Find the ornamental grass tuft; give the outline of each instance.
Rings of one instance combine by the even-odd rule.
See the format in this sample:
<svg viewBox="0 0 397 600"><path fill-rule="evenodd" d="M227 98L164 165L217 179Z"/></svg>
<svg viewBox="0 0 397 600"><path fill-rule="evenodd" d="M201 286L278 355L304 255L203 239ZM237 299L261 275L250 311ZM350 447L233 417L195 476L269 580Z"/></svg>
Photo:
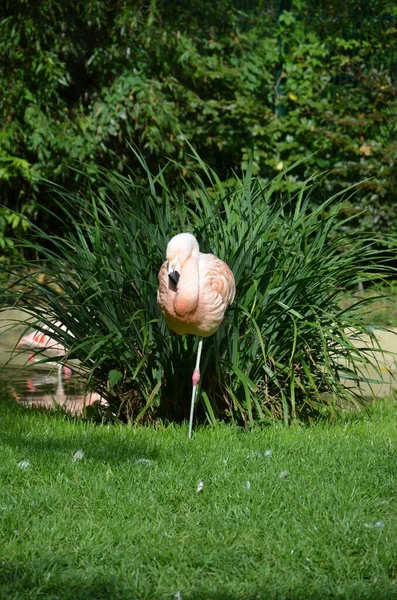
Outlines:
<svg viewBox="0 0 397 600"><path fill-rule="evenodd" d="M181 177L175 189L167 185L163 168L153 175L138 152L147 177L144 183L132 174L123 176L98 168L77 192L69 192L48 183L57 208L51 219L59 224L54 234L32 224L33 237L20 241L20 247L31 260L13 266L3 293L13 305L27 312L36 322L38 328L51 327L53 338L67 348L66 356L56 359L71 364L86 378L87 386L99 392L108 401L107 414L133 422L151 422L158 419L181 422L188 417L191 381L198 339L172 335L162 320L156 301L158 271L165 258L167 242L176 233L189 230L197 237L202 252L212 252L227 262L236 277L236 298L217 334L204 341L201 387L196 416L201 421L229 420L249 427L255 422L279 419L287 424L296 419L311 418L355 398L344 386L345 379L364 381L366 364L375 360L353 342L363 333L373 337L364 322L362 306L372 298L342 309L339 302L348 289L354 289L387 273L387 266L379 267L381 252L376 240L344 233L347 229L340 215L341 197L334 196L312 209L311 198L316 192L316 177L281 197L275 193L285 172L265 186L247 170L242 179L235 175L226 184L193 152L197 164L193 173L180 166Z"/></svg>

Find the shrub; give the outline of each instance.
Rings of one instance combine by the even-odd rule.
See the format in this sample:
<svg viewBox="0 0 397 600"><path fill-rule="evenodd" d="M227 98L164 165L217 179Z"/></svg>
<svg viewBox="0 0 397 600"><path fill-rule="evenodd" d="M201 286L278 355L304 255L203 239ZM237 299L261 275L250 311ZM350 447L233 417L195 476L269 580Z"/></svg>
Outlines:
<svg viewBox="0 0 397 600"><path fill-rule="evenodd" d="M306 158L289 176L302 185L314 172L330 170L316 196L322 199L362 181L359 191L345 209L351 214L360 213L360 218L348 223L367 230L387 231L396 227L397 138L395 65L396 7L391 0L322 3L298 0L245 3L237 0L219 0L196 2L150 2L123 0L109 7L99 0L62 3L49 0L29 4L25 0L5 0L0 7L0 77L3 83L0 98L0 193L5 206L34 214L37 198L43 204L43 191L37 182L38 177L50 178L70 190L75 189L81 174L67 167L77 161L99 164L121 172L129 167L137 171L139 165L128 150L127 140L135 140L154 171L159 159L165 156L187 163L189 159L180 129L224 181L233 169L240 173L253 147L253 171L265 181L271 181L280 170ZM180 174L177 169L168 166L169 183ZM279 7L290 8L278 15Z"/></svg>
<svg viewBox="0 0 397 600"><path fill-rule="evenodd" d="M182 165L179 189L170 189L165 182L163 169L153 175L140 155L136 155L147 175L146 184L137 183L132 173L124 177L98 168L95 178L87 178L85 188L74 194L50 185L59 210L53 217L70 225L59 235L51 235L34 225L37 242L20 242L37 257L18 275L18 264L13 269L13 283L3 292L13 297L14 304L54 330L53 337L67 347L66 362L78 360L78 369L88 377L88 385L107 397L111 411L132 421L149 420L159 417L179 421L187 416L197 340L190 336L172 336L163 322L156 303L157 275L164 258L167 242L176 232L191 231L198 238L202 252L213 252L228 263L234 273L237 287L236 299L218 333L204 342L200 417L230 419L248 425L271 418L293 419L321 411L324 407L345 402L350 398L341 379L343 372L359 382L363 367L370 359L353 344L353 338L364 332L371 336L355 306L342 309L338 304L345 290L376 277L377 269L372 266L380 257L372 239L344 234L339 222L340 201L334 196L310 211L310 196L316 193L316 179L310 179L296 191L291 187L281 204L274 201L274 192L285 176L281 174L265 187L248 170L243 180L235 176L232 186L226 187L212 170L195 155L196 171L188 173ZM59 320L68 331L53 324Z"/></svg>

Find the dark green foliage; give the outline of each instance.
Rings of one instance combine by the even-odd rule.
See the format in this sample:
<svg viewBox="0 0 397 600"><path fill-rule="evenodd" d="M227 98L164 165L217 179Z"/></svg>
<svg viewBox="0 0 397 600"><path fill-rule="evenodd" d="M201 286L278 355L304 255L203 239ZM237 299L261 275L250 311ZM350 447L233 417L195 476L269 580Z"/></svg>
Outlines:
<svg viewBox="0 0 397 600"><path fill-rule="evenodd" d="M5 0L0 9L0 77L3 85L0 100L0 188L3 204L37 217L36 201L44 202L37 178L44 176L74 190L81 176L65 167L78 161L87 165L92 162L122 172L127 167L140 168L128 151L128 140L138 144L152 169L165 156L187 162L185 136L223 180L246 167L249 148L254 148L253 170L265 181L303 157L308 157L294 173L294 183L302 183L315 172L332 169L318 192L319 199L364 180L354 202L346 207L351 215L364 208L368 210L353 225L382 231L395 227L396 182L396 16L394 3L383 0L357 3L337 1L329 3L297 0L290 2L242 2L226 0L207 2L149 2L125 0L110 5L98 0L69 2ZM179 173L169 166L169 182Z"/></svg>
<svg viewBox="0 0 397 600"><path fill-rule="evenodd" d="M66 361L77 359L91 386L107 397L113 410L131 420L152 419L159 416L178 421L187 416L196 341L193 337L171 336L159 313L156 300L158 270L165 259L166 244L173 234L187 230L195 233L203 252L212 252L227 262L235 274L237 297L218 332L204 343L201 419L230 418L248 426L261 419L306 417L324 409L326 392L336 405L348 399L340 379L342 372L359 381L369 358L352 343L366 328L355 306L341 310L339 302L345 290L374 278L377 271L372 265L381 259L372 239L344 235L338 225L340 206L333 197L314 210L309 210L310 197L317 192L313 180L284 195L283 203L274 202L275 190L282 188L288 179L280 175L266 187L250 175L251 165L243 181L236 177L230 187L223 186L216 174L195 155L196 171L181 175L178 193L167 187L162 170L153 176L140 155L135 154L148 178L144 186L132 175L126 177L99 170L78 195L57 190L59 226L68 221L67 229L57 237L35 227L36 243L26 242L21 245L38 258L27 266L15 267L11 286L5 292L14 304L54 329L53 337L69 350ZM69 332L53 325L59 320Z"/></svg>

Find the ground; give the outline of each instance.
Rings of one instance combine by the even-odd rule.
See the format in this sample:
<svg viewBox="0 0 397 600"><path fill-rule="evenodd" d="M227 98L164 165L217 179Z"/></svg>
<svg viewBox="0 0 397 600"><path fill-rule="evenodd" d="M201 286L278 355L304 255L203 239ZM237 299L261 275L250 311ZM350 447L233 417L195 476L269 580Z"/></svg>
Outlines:
<svg viewBox="0 0 397 600"><path fill-rule="evenodd" d="M10 599L154 599L213 600L367 598L376 600L397 598L397 527L395 482L397 474L397 402L390 398L362 412L345 414L333 423L321 421L314 427L258 427L247 433L235 427L199 428L189 442L186 427L160 426L153 428L97 425L38 410L27 410L7 401L0 402L0 597Z"/></svg>

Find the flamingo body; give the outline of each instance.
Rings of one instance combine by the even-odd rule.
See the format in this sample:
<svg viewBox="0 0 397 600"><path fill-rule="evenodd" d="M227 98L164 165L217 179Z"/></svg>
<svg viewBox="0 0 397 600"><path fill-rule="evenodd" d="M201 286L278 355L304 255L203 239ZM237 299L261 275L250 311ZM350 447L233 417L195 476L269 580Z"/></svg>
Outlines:
<svg viewBox="0 0 397 600"><path fill-rule="evenodd" d="M30 348L28 349L36 348L46 350L50 350L60 356L66 353L65 347L61 343L57 342L47 334L39 330L34 330L24 335L19 341L16 348ZM66 329L60 322L56 322L54 326L64 329L66 332ZM43 328L51 332L49 327L44 325Z"/></svg>
<svg viewBox="0 0 397 600"><path fill-rule="evenodd" d="M36 350L44 352L50 351L52 355L63 356L66 354L66 348L59 342L53 339L50 335L39 330L34 330L27 333L21 337L16 347L18 350ZM60 362L56 363L46 361L46 365L56 366L61 369L66 377L70 377L72 372L70 368ZM28 360L30 363L34 363L38 360L36 356L40 353L35 354L34 352L29 355ZM66 327L61 322L57 321L53 325L67 332ZM43 325L43 329L53 334L53 330L47 325Z"/></svg>
<svg viewBox="0 0 397 600"><path fill-rule="evenodd" d="M165 320L170 329L180 335L191 334L206 337L213 335L223 321L226 310L233 300L235 295L235 284L233 274L227 264L212 254L205 254L200 252L198 243L194 236L188 233L181 233L171 239L167 247L167 259L163 264L159 273L158 303Z"/></svg>

